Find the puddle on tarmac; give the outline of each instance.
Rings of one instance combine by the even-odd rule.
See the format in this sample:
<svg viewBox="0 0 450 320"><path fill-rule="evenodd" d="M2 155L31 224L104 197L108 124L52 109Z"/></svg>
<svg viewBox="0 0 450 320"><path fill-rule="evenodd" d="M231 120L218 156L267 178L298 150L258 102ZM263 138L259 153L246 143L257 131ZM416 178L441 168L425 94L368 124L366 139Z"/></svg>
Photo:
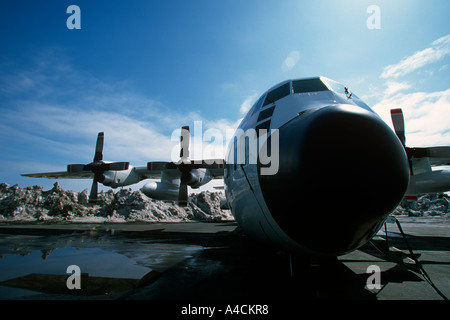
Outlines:
<svg viewBox="0 0 450 320"><path fill-rule="evenodd" d="M17 299L39 297L39 294L54 294L56 298L74 294L90 296L101 295L112 298L114 293L127 291L142 285L143 281L149 282L155 280L160 273L182 260L190 258L199 250L203 250L202 246L153 242L149 240L130 239L99 233L74 233L76 234L54 236L0 235L0 299ZM78 292L67 289L66 280L72 274L66 270L71 264L80 267L82 286L87 283L89 291Z"/></svg>

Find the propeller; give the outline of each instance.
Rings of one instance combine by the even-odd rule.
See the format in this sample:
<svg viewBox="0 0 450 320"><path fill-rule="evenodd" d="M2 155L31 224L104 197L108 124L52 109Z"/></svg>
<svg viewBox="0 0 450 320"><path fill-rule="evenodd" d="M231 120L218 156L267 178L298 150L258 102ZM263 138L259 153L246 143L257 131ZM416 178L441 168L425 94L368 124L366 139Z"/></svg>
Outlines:
<svg viewBox="0 0 450 320"><path fill-rule="evenodd" d="M89 203L96 203L98 200L98 182L102 183L105 179L104 172L109 171L117 171L128 170L129 166L129 162L104 162L103 159L104 132L98 133L93 162L86 164L69 164L67 167L67 171L70 173L88 172L92 172L94 176L89 198Z"/></svg>
<svg viewBox="0 0 450 320"><path fill-rule="evenodd" d="M391 112L391 117L396 135L399 139L404 147L406 147L405 127L404 122L404 118L403 114L402 109L392 109Z"/></svg>
<svg viewBox="0 0 450 320"><path fill-rule="evenodd" d="M405 129L404 118L403 114L402 109L391 109L391 117L396 135L399 138L403 145L407 154L409 160L416 158L423 158L428 157L435 158L439 158L444 159L440 165L448 165L447 159L450 158L450 147L445 146L443 147L407 147L406 144Z"/></svg>
<svg viewBox="0 0 450 320"><path fill-rule="evenodd" d="M198 182L196 177L192 174L192 170L200 168L214 170L223 170L224 166L224 159L195 160L190 160L189 156L190 132L189 126L184 126L181 128L180 143L180 159L176 162L147 162L147 169L153 171L160 171L177 169L180 173L180 181L178 197L178 205L186 206L188 202L188 186Z"/></svg>
<svg viewBox="0 0 450 320"><path fill-rule="evenodd" d="M193 177L191 173L192 169L207 168L214 168L218 166L213 164L208 164L204 161L199 162L195 161L189 159L190 130L189 126L184 126L181 128L180 143L180 160L176 163L171 162L167 167L171 169L177 168L181 173L180 178L180 183L178 200L178 204L182 206L186 206L188 202L188 185L193 182Z"/></svg>
<svg viewBox="0 0 450 320"><path fill-rule="evenodd" d="M416 191L413 163L413 159L429 158L429 165L450 165L450 147L423 147L425 148L410 147L406 147L405 126L403 113L401 108L391 110L391 117L395 132L402 144L404 148L408 158L410 169L410 184L408 188L406 198L409 200L416 200L417 196Z"/></svg>

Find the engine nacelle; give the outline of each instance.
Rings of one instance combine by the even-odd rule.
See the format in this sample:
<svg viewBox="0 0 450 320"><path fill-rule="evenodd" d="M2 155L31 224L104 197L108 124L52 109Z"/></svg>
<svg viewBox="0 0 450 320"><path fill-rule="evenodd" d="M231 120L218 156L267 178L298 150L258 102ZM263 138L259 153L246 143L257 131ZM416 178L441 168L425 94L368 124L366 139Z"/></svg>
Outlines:
<svg viewBox="0 0 450 320"><path fill-rule="evenodd" d="M103 174L103 180L99 181L104 185L114 188L126 186L131 185L137 183L142 180L142 177L134 171L131 165L128 170L116 171L105 171Z"/></svg>
<svg viewBox="0 0 450 320"><path fill-rule="evenodd" d="M151 198L159 200L167 200L174 201L178 200L179 195L180 183L180 173L175 174L163 171L162 177L161 178L162 182L151 182L144 185L141 190L145 195ZM190 171L190 179L185 183L191 187L191 188L196 189L204 185L212 180L212 176L209 170L204 168L194 169Z"/></svg>
<svg viewBox="0 0 450 320"><path fill-rule="evenodd" d="M210 173L209 169L202 168L194 170L191 170L191 178L189 182L187 183L191 188L196 189L206 184L211 181L213 177Z"/></svg>
<svg viewBox="0 0 450 320"><path fill-rule="evenodd" d="M113 186L111 185L115 183L115 172L109 171L107 171L103 173L103 179L100 181L103 185L108 186Z"/></svg>
<svg viewBox="0 0 450 320"><path fill-rule="evenodd" d="M415 185L414 189L415 193L436 193L445 192L450 189L450 171L446 170L437 170L429 172L420 174L414 176L415 180Z"/></svg>
<svg viewBox="0 0 450 320"><path fill-rule="evenodd" d="M174 201L178 200L179 190L179 186L174 184L170 184L159 182L151 182L144 185L140 190L147 196L153 199L162 200L169 200Z"/></svg>

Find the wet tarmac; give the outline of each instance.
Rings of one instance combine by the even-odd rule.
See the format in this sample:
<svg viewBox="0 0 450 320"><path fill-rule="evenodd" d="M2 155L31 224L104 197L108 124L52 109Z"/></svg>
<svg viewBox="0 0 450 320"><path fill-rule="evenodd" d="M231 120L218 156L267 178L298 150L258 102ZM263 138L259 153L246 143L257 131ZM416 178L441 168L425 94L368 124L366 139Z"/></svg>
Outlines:
<svg viewBox="0 0 450 320"><path fill-rule="evenodd" d="M140 300L193 301L204 300L240 301L351 300L440 300L450 296L450 224L448 218L400 218L402 228L408 237L406 243L395 224L387 224L388 243L391 253L390 257L377 250L375 246L369 243L360 249L336 259L322 259L290 255L255 241L240 232L236 223L173 223L75 224L0 224L0 300L70 300L74 299L103 300ZM68 283L72 273L66 269L74 265L80 268L80 289L68 289ZM378 268L379 283L373 282L372 272L367 270L371 266ZM417 259L423 269L419 269L411 257ZM380 284L371 290L367 284ZM386 245L385 241L378 240L379 244ZM409 244L415 256L410 255ZM385 238L385 231L378 234Z"/></svg>

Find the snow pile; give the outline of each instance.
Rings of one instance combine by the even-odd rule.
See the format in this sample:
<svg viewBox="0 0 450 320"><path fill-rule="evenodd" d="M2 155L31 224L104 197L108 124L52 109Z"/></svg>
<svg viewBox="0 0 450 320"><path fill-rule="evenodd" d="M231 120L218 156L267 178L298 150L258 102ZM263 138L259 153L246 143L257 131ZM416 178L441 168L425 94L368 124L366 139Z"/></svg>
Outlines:
<svg viewBox="0 0 450 320"><path fill-rule="evenodd" d="M172 202L157 201L149 198L140 191L133 191L129 189L123 189L116 192L110 190L99 194L100 201L94 206L88 204L89 193L87 189L82 192L65 191L56 182L51 190L46 191L40 186L21 188L17 185L11 186L2 182L0 186L0 221L30 222L39 221L59 222L63 221L72 222L130 222L134 221L157 222L204 221L230 221L234 220L229 210L222 210L219 203L226 198L221 192L205 192L190 195L187 207L181 207ZM444 194L428 194L420 196L416 202L403 201L392 214L399 215L405 215L417 217L424 216L435 216L450 217L450 197Z"/></svg>
<svg viewBox="0 0 450 320"><path fill-rule="evenodd" d="M450 197L445 194L425 194L418 197L417 201L410 202L403 200L402 202L393 213L395 215L406 215L416 217L424 217L433 216L450 217Z"/></svg>
<svg viewBox="0 0 450 320"><path fill-rule="evenodd" d="M2 183L0 187L0 221L10 221L25 222L42 221L95 222L128 222L135 221L158 222L201 221L228 221L233 220L230 210L220 210L220 201L226 197L221 193L203 192L199 194L190 195L188 207L181 207L172 202L166 202L154 200L147 197L140 191L133 191L129 189L123 189L117 192L110 190L99 194L99 203L93 206L88 204L89 193L87 189L82 192L65 191L56 182L51 190L46 191L40 186L23 188Z"/></svg>

